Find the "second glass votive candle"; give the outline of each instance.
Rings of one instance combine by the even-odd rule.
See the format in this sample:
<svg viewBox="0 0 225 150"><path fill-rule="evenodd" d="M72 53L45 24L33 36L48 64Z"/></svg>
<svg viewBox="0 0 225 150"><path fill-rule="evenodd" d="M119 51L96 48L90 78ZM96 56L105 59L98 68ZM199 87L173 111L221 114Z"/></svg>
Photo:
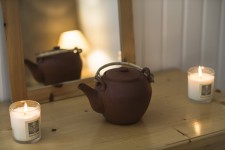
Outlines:
<svg viewBox="0 0 225 150"><path fill-rule="evenodd" d="M209 102L212 100L214 92L214 84L215 74L213 69L208 67L198 66L199 67L195 66L197 67L193 67L188 70L188 97L192 100L199 102Z"/></svg>
<svg viewBox="0 0 225 150"><path fill-rule="evenodd" d="M12 130L12 132L14 140L20 143L33 143L38 141L41 137L41 108L39 103L35 101L29 100L25 100L21 101L18 101L11 104L9 108L10 118Z"/></svg>

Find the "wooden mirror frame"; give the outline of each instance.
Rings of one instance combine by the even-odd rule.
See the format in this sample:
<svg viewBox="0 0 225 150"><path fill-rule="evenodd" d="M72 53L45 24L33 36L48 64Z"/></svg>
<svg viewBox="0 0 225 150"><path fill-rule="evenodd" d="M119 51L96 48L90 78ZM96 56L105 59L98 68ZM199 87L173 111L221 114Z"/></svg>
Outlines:
<svg viewBox="0 0 225 150"><path fill-rule="evenodd" d="M83 79L75 81L67 82L61 87L47 86L29 91L27 89L25 82L24 53L23 48L21 27L19 11L19 0L1 0L2 4L4 22L6 38L7 51L8 67L10 82L12 101L15 101L27 99L32 99L38 101L42 103L56 100L65 99L71 97L83 95L83 94L77 87L79 83L84 82L92 86L95 84L93 78ZM132 0L118 0L120 30L120 34L122 61L126 61L128 62L135 63L134 35L133 28L132 4Z"/></svg>

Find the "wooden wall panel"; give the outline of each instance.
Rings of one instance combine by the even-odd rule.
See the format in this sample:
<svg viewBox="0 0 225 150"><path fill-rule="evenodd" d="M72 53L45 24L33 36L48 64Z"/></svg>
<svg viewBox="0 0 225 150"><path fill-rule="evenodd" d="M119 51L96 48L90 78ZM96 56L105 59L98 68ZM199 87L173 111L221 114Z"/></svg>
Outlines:
<svg viewBox="0 0 225 150"><path fill-rule="evenodd" d="M205 0L203 8L204 9L203 14L202 36L202 46L201 53L202 57L201 62L202 65L209 66L215 69L216 72L217 70L217 63L219 48L219 39L220 23L221 1L219 0L215 0L213 1L209 0Z"/></svg>
<svg viewBox="0 0 225 150"><path fill-rule="evenodd" d="M149 67L152 71L157 71L172 68L178 68L187 71L189 67L202 65L214 68L216 75L216 87L225 91L225 82L224 78L225 74L225 67L223 66L225 63L225 48L224 44L225 39L224 35L225 25L224 21L225 19L224 11L225 7L224 0L147 0L133 0L134 26L137 62L138 65Z"/></svg>
<svg viewBox="0 0 225 150"><path fill-rule="evenodd" d="M183 19L183 1L179 0L173 0L167 1L169 0L165 0L163 1L163 5L162 28L162 69L170 68L173 67L180 68L181 66L181 58L182 50L181 52L182 44L182 39Z"/></svg>
<svg viewBox="0 0 225 150"><path fill-rule="evenodd" d="M151 69L156 70L159 68L160 70L162 67L162 34L162 9L163 1L161 0L153 0L149 1L148 0L144 1L144 15L143 13L144 18L143 23L144 23L143 30L144 28L143 37L143 45L144 50L142 51L143 59L143 64L146 66L150 66Z"/></svg>
<svg viewBox="0 0 225 150"><path fill-rule="evenodd" d="M200 64L201 60L201 43L202 25L202 21L203 5L203 1L201 0L189 1L191 0L185 0L184 3L184 11L183 30L183 43L182 52L182 68L183 70L187 70L189 67L194 66Z"/></svg>
<svg viewBox="0 0 225 150"><path fill-rule="evenodd" d="M225 78L224 80L225 74L225 1L223 0L221 4L221 12L220 25L220 29L219 34L220 32L219 39L219 51L218 55L219 54L218 58L217 62L218 60L217 71L218 69L217 73L217 77L218 79L216 83L218 87L222 87L223 91L225 88Z"/></svg>

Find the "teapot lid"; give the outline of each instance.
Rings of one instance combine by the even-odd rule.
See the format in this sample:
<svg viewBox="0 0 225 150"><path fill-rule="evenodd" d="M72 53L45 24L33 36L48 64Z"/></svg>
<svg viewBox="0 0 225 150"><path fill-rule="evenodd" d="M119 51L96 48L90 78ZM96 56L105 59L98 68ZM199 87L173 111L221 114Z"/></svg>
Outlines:
<svg viewBox="0 0 225 150"><path fill-rule="evenodd" d="M139 70L133 68L123 67L119 67L121 68L116 68L108 70L104 73L103 78L104 78L108 80L117 81L127 81L136 80L140 78L141 78L141 74Z"/></svg>
<svg viewBox="0 0 225 150"><path fill-rule="evenodd" d="M81 53L82 51L82 50L76 47L73 49L68 50L70 49L62 49L58 46L55 46L53 49L48 51L39 53L37 56L37 58L41 58L54 55L59 54L71 52L77 53Z"/></svg>
<svg viewBox="0 0 225 150"><path fill-rule="evenodd" d="M149 68L145 67L146 68L142 68L134 64L129 63L125 62L111 62L113 63L106 64L99 68L96 73L95 78L96 81L99 82L103 82L103 80L114 81L129 81L143 79L147 79L148 82L154 82L153 76L150 71ZM100 75L100 71L105 68L113 65L122 65L122 67L118 68L111 69L106 71L103 76ZM130 66L128 67L123 67L125 66Z"/></svg>

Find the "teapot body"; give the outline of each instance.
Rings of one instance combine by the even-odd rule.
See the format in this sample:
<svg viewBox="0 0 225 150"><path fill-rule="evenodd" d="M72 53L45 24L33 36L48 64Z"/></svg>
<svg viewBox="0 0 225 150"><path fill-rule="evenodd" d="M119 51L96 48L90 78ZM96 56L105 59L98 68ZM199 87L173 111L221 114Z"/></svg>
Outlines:
<svg viewBox="0 0 225 150"><path fill-rule="evenodd" d="M44 78L44 82L43 82L45 85L61 83L62 82L69 81L73 80L80 79L81 75L82 66L82 62L79 54L72 51L66 51L68 52L60 53L56 54L39 58L37 58L37 64L40 70L43 74Z"/></svg>
<svg viewBox="0 0 225 150"><path fill-rule="evenodd" d="M79 79L80 79L81 75L82 65L82 61L80 56L81 50L76 48L72 50L67 50L59 49L59 47L57 47L53 49L53 50L41 53L36 57L36 63L34 63L26 58L24 61L26 65L29 69L36 80L37 81L44 84L44 85L57 84L63 82ZM74 51L76 50L77 52Z"/></svg>
<svg viewBox="0 0 225 150"><path fill-rule="evenodd" d="M136 122L140 120L146 111L149 105L152 95L152 91L151 82L153 82L153 76L148 68L140 68L133 64L118 62L120 63L114 63L108 64L104 66L97 71L96 80L97 80L96 87L97 92L100 96L104 107L104 111L102 113L106 120L112 123L117 124L131 124ZM116 64L121 64L121 63L129 66L129 68L124 66L108 70L101 76L99 71L108 66Z"/></svg>
<svg viewBox="0 0 225 150"><path fill-rule="evenodd" d="M101 95L104 107L104 112L102 113L106 120L112 123L117 124L132 124L139 121L142 117L146 111L149 105L151 98L152 93L152 89L150 83L145 79L136 80L129 82L122 82L124 83L112 81L107 82L107 85L104 91L103 90L99 90L100 95Z"/></svg>
<svg viewBox="0 0 225 150"><path fill-rule="evenodd" d="M99 113L103 114L106 120L114 124L118 124L123 125L132 124L138 122L142 117L146 111L149 105L151 99L152 91L151 82L153 82L153 76L148 68L141 68L138 66L125 62L114 62L101 66L95 75L96 85L94 89L86 84L82 83L77 87L82 90L87 96L91 106L93 110ZM103 77L100 73L100 71L112 65L118 65L121 67L117 68L110 69L104 72Z"/></svg>

